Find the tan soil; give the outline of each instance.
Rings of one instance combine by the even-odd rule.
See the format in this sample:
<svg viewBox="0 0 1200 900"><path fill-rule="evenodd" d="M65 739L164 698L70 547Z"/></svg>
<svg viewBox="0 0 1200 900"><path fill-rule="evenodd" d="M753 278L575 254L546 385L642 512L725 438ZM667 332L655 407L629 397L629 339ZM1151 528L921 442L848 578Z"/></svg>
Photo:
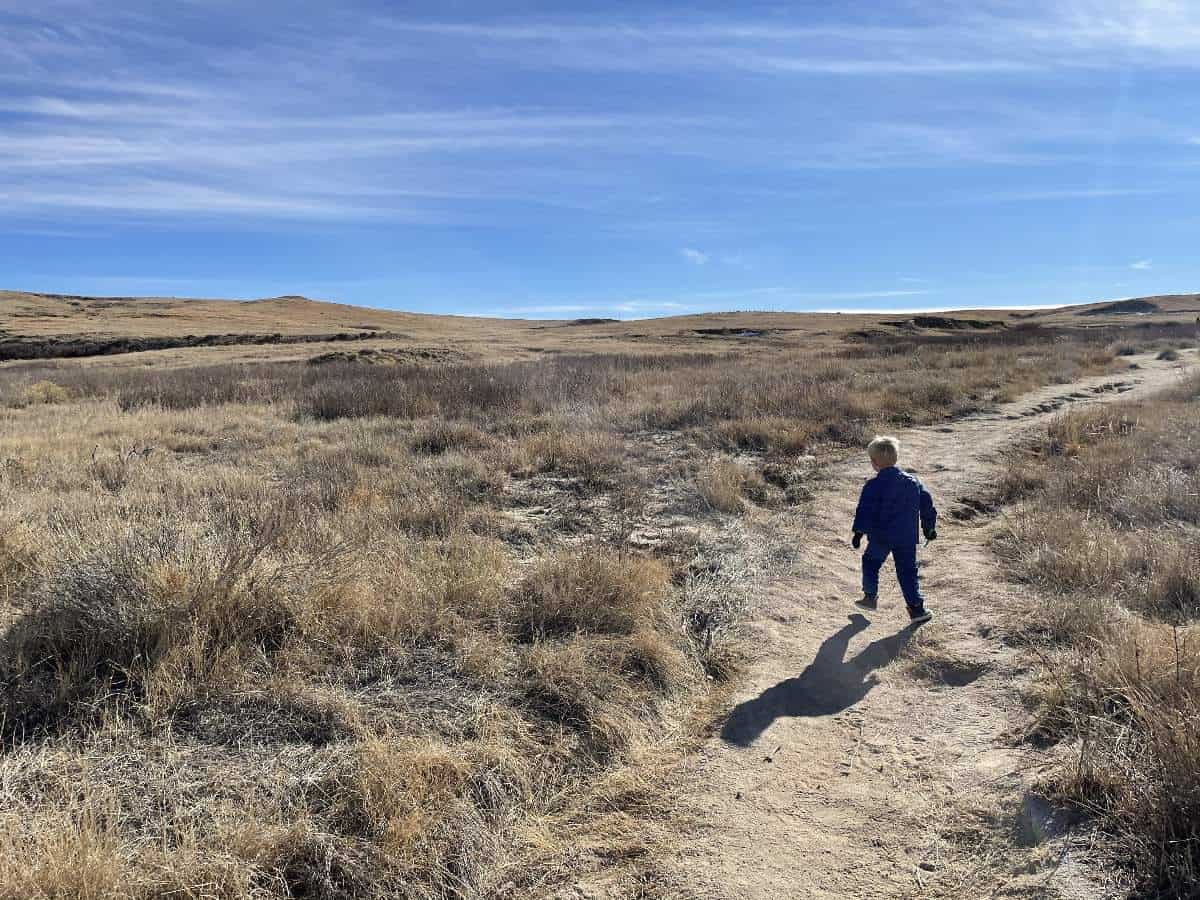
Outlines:
<svg viewBox="0 0 1200 900"><path fill-rule="evenodd" d="M1022 897L1104 897L1119 889L1101 882L1078 839L1056 838L1052 812L1028 792L1052 757L1020 742L1031 662L1027 652L1001 641L1001 619L1031 600L1024 589L1007 583L986 542L999 517L974 509L1018 442L1068 404L1144 396L1179 379L1181 367L1140 357L1136 371L1047 388L988 414L900 433L903 465L917 472L935 495L941 514L938 540L920 551L923 587L935 621L918 630L910 629L890 562L882 572L879 612L862 616L852 604L860 595L858 554L849 547L849 526L861 484L871 473L865 456L855 455L831 467L806 520L798 523L803 572L765 584L749 632L755 656L724 725L679 779L684 805L700 823L675 861L669 890L686 897L780 900L787 898Z"/></svg>

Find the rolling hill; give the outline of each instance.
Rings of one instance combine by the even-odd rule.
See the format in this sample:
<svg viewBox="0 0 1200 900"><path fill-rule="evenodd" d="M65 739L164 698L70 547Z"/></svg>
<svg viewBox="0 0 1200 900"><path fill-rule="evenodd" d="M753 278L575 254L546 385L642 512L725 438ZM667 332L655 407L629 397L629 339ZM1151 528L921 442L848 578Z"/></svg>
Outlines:
<svg viewBox="0 0 1200 900"><path fill-rule="evenodd" d="M218 359L298 358L333 350L349 341L364 348L450 352L454 355L503 359L535 358L545 353L633 350L664 352L703 350L708 352L760 342L783 346L840 341L848 336L933 335L1033 327L1078 328L1130 323L1132 318L1152 323L1190 320L1200 312L1200 294L1148 297L1038 310L969 309L937 314L738 312L709 313L627 321L608 319L536 320L437 315L360 307L290 295L249 301L152 297L103 297L0 291L0 361L118 356L188 348L190 355L173 354L170 364Z"/></svg>

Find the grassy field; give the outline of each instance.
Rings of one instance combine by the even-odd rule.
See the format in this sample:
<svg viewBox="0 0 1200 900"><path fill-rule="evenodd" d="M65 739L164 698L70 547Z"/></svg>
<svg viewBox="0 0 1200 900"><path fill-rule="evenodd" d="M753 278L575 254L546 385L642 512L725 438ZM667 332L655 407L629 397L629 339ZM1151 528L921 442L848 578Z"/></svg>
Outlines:
<svg viewBox="0 0 1200 900"><path fill-rule="evenodd" d="M1200 646L1196 626L1200 611L1200 460L1196 452L1196 423L1200 414L1200 380L1194 376L1157 401L1074 412L1058 421L1030 458L1020 460L1005 479L1004 494L1021 501L998 547L1015 572L1040 592L1014 624L1014 634L1036 647L1044 663L1033 738L1064 744L1064 765L1045 787L1049 795L1081 808L1108 837L1113 861L1133 871L1141 897L1191 897L1200 881Z"/></svg>
<svg viewBox="0 0 1200 900"><path fill-rule="evenodd" d="M1124 367L1121 342L1178 343L1191 325L1148 329L914 329L829 335L809 346L719 334L714 352L700 335L614 353L535 353L537 360L432 358L357 352L311 360L219 361L222 348L129 354L141 358L10 363L0 367L0 677L5 687L0 717L0 897L525 897L551 893L561 883L618 870L630 896L653 896L656 853L670 810L670 765L704 732L739 661L738 618L757 576L804 560L773 537L819 487L821 459L886 427L932 422L986 407L1039 385Z"/></svg>

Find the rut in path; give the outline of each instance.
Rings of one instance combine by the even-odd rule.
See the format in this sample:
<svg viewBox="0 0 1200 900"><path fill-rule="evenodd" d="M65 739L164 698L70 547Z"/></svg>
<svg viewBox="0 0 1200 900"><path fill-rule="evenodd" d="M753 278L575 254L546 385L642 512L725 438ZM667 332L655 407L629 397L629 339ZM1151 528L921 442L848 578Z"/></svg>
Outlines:
<svg viewBox="0 0 1200 900"><path fill-rule="evenodd" d="M940 511L939 540L920 551L923 590L936 618L917 633L910 629L890 562L882 573L879 612L861 615L851 603L860 596L858 556L847 543L852 513L863 480L872 473L863 453L832 466L809 513L796 527L802 573L766 585L750 627L755 656L722 729L679 778L686 806L699 823L672 868L674 887L682 897L781 900L788 898L1015 897L1103 897L1108 892L1060 842L1039 845L1048 813L1026 794L1042 757L1012 737L1027 715L1019 698L1030 660L998 639L999 616L1028 600L1006 583L986 546L991 514L979 500L1017 442L1065 406L1143 396L1178 380L1179 367L1139 357L1140 368L1119 376L1096 377L1036 392L997 410L946 425L901 431L901 466L914 470L932 491ZM892 663L915 641L935 651L923 679Z"/></svg>

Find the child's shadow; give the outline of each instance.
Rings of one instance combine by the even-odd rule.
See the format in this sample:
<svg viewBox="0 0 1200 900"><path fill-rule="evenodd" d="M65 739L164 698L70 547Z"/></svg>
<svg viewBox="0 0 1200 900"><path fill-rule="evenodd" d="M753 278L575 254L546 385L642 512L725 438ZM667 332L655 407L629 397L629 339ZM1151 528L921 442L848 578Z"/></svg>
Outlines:
<svg viewBox="0 0 1200 900"><path fill-rule="evenodd" d="M849 623L824 641L812 662L799 676L785 680L763 692L759 697L744 702L735 707L727 719L721 731L723 740L746 748L779 717L817 717L841 712L862 700L879 681L871 673L896 658L916 632L910 625L892 636L872 642L851 660L843 659L852 637L868 627L869 621L860 614L851 614Z"/></svg>

